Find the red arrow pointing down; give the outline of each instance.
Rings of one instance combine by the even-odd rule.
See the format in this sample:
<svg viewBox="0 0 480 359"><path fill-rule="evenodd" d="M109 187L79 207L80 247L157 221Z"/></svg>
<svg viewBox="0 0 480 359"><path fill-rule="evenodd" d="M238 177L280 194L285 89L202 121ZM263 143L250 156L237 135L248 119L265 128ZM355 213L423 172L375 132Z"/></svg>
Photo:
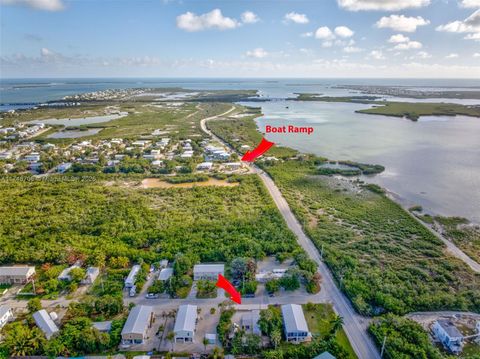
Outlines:
<svg viewBox="0 0 480 359"><path fill-rule="evenodd" d="M231 300L239 304L241 304L241 296L240 294L235 288L225 277L220 274L218 276L218 280L216 284L216 286L225 290L225 291L231 295Z"/></svg>
<svg viewBox="0 0 480 359"><path fill-rule="evenodd" d="M253 162L256 158L260 156L270 149L275 143L269 141L264 138L262 138L262 140L258 146L253 150L251 151L247 151L242 158L242 161Z"/></svg>

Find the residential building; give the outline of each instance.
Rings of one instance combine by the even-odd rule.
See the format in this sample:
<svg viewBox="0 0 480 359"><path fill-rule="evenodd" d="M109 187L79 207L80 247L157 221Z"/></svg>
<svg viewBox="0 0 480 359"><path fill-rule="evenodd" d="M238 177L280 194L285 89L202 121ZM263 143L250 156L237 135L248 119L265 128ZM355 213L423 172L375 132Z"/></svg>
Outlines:
<svg viewBox="0 0 480 359"><path fill-rule="evenodd" d="M313 358L314 359L335 359L337 358L333 356L333 355L328 352L324 352L319 355Z"/></svg>
<svg viewBox="0 0 480 359"><path fill-rule="evenodd" d="M242 166L243 165L239 162L228 162L230 163L225 163L225 167L229 170L234 171L240 169Z"/></svg>
<svg viewBox="0 0 480 359"><path fill-rule="evenodd" d="M162 268L160 272L158 278L158 280L163 281L165 281L171 278L173 274L173 268Z"/></svg>
<svg viewBox="0 0 480 359"><path fill-rule="evenodd" d="M80 263L76 262L76 263L69 267L64 269L57 278L58 280L71 281L72 279L70 275L71 270L75 269L76 268L81 268Z"/></svg>
<svg viewBox="0 0 480 359"><path fill-rule="evenodd" d="M212 169L213 165L213 163L211 162L205 162L198 164L196 168L198 170L206 170L208 171Z"/></svg>
<svg viewBox="0 0 480 359"><path fill-rule="evenodd" d="M258 310L254 310L245 314L241 317L241 328L246 331L257 335L261 335L261 331L258 322L260 318L260 311Z"/></svg>
<svg viewBox="0 0 480 359"><path fill-rule="evenodd" d="M194 280L210 280L215 281L219 278L218 277L219 274L224 275L224 264L199 264L195 265L193 270L194 274Z"/></svg>
<svg viewBox="0 0 480 359"><path fill-rule="evenodd" d="M81 282L81 284L93 284L95 280L96 280L100 273L100 269L97 267L88 267L86 271L86 275L84 279Z"/></svg>
<svg viewBox="0 0 480 359"><path fill-rule="evenodd" d="M13 319L13 312L11 308L7 306L3 305L1 306L0 307L0 329L4 327L9 321Z"/></svg>
<svg viewBox="0 0 480 359"><path fill-rule="evenodd" d="M40 154L36 152L32 152L24 157L25 160L29 162L36 162L40 161Z"/></svg>
<svg viewBox="0 0 480 359"><path fill-rule="evenodd" d="M25 266L5 266L0 268L0 284L24 284L28 282L32 278L35 273L35 267Z"/></svg>
<svg viewBox="0 0 480 359"><path fill-rule="evenodd" d="M122 340L122 344L126 346L137 344L142 344L147 338L147 331L151 326L153 318L153 312L151 307L142 305L132 307L126 322L122 330L121 334Z"/></svg>
<svg viewBox="0 0 480 359"><path fill-rule="evenodd" d="M283 319L285 337L288 342L292 342L297 343L306 341L311 339L311 333L309 332L307 324L301 305L295 304L287 304L281 306Z"/></svg>
<svg viewBox="0 0 480 359"><path fill-rule="evenodd" d="M136 279L137 276L141 268L140 265L134 265L131 270L125 281L125 288L127 288L128 289L133 287L135 283Z"/></svg>
<svg viewBox="0 0 480 359"><path fill-rule="evenodd" d="M59 329L52 319L51 317L46 310L42 309L42 310L38 311L33 314L33 318L36 324L39 328L44 334L47 339L48 340L57 333L59 332Z"/></svg>
<svg viewBox="0 0 480 359"><path fill-rule="evenodd" d="M175 342L194 342L194 337L195 332L197 317L197 306L193 305L180 305L178 310L174 327L175 338Z"/></svg>
<svg viewBox="0 0 480 359"><path fill-rule="evenodd" d="M62 163L57 166L57 172L62 173L64 173L70 169L72 165L72 163Z"/></svg>
<svg viewBox="0 0 480 359"><path fill-rule="evenodd" d="M464 342L463 344L464 337L456 327L452 321L445 319L438 319L434 324L432 328L435 336L442 344L449 351L454 354L458 354L462 351Z"/></svg>
<svg viewBox="0 0 480 359"><path fill-rule="evenodd" d="M102 322L94 322L92 325L92 327L98 330L99 332L104 333L109 333L111 329L112 323L112 321L104 321Z"/></svg>
<svg viewBox="0 0 480 359"><path fill-rule="evenodd" d="M255 277L256 280L261 283L264 283L270 280L275 279L279 279L283 277L287 271L287 269L279 268L281 269L274 269L271 271L264 271L256 274Z"/></svg>

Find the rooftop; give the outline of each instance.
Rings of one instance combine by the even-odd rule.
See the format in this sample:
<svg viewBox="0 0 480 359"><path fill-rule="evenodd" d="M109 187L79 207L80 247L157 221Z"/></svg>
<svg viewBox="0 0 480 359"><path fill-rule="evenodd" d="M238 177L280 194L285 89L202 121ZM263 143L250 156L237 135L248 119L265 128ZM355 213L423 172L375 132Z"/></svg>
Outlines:
<svg viewBox="0 0 480 359"><path fill-rule="evenodd" d="M282 306L282 313L286 332L308 332L308 327L304 315L301 305L295 304L287 304Z"/></svg>
<svg viewBox="0 0 480 359"><path fill-rule="evenodd" d="M149 325L150 317L152 313L152 308L149 306L140 305L134 307L130 312L126 322L123 328L121 333L122 335L134 333L143 335L148 325Z"/></svg>
<svg viewBox="0 0 480 359"><path fill-rule="evenodd" d="M174 327L174 332L185 331L191 331L191 332L195 331L195 328L197 316L197 306L193 305L181 305L179 308L176 319Z"/></svg>
<svg viewBox="0 0 480 359"><path fill-rule="evenodd" d="M45 335L47 339L50 339L53 335L59 331L59 329L50 316L46 310L42 309L42 310L38 311L33 314L33 320L34 318L36 324L42 331Z"/></svg>
<svg viewBox="0 0 480 359"><path fill-rule="evenodd" d="M223 272L224 270L224 264L198 264L194 266L194 273L197 272Z"/></svg>
<svg viewBox="0 0 480 359"><path fill-rule="evenodd" d="M440 319L437 321L439 324L445 331L449 336L451 338L459 338L457 337L463 338L463 336L461 333L454 324L454 323L449 320L445 319Z"/></svg>
<svg viewBox="0 0 480 359"><path fill-rule="evenodd" d="M0 276L25 276L32 272L31 271L35 272L35 267L25 266L3 266L5 267L0 267Z"/></svg>

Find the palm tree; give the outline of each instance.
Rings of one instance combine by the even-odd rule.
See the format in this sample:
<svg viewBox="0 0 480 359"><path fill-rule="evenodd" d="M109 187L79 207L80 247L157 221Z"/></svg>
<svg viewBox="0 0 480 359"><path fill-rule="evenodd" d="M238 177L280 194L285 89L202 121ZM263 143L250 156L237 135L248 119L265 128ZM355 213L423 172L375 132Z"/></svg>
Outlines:
<svg viewBox="0 0 480 359"><path fill-rule="evenodd" d="M169 340L171 342L172 348L171 350L173 351L174 349L174 343L175 333L172 331L171 331L167 334L166 339Z"/></svg>
<svg viewBox="0 0 480 359"><path fill-rule="evenodd" d="M333 319L330 322L331 326L332 324L331 332L332 334L336 334L339 329L341 329L344 323L343 317L339 316L340 315L335 315Z"/></svg>
<svg viewBox="0 0 480 359"><path fill-rule="evenodd" d="M281 332L277 329L276 329L272 331L271 334L270 338L272 343L273 344L275 349L277 349L277 347L279 344L281 340Z"/></svg>

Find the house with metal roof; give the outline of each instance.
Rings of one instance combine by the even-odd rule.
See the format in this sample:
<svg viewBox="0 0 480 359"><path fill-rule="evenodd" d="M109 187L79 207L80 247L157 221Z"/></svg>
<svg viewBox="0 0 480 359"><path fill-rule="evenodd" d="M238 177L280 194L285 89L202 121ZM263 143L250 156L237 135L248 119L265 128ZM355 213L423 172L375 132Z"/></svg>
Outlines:
<svg viewBox="0 0 480 359"><path fill-rule="evenodd" d="M38 311L33 314L33 318L36 324L39 328L44 334L47 339L48 340L57 333L59 332L59 329L49 314L46 310L43 309Z"/></svg>
<svg viewBox="0 0 480 359"><path fill-rule="evenodd" d="M460 331L457 328L452 321L445 319L438 319L434 324L432 328L433 332L435 336L442 344L449 351L454 354L460 354L462 351L464 343L464 337Z"/></svg>
<svg viewBox="0 0 480 359"><path fill-rule="evenodd" d="M141 268L140 265L134 265L131 270L125 281L125 288L129 289L130 288L135 284L136 278Z"/></svg>
<svg viewBox="0 0 480 359"><path fill-rule="evenodd" d="M160 272L158 278L158 280L163 281L165 281L171 278L173 274L173 268L162 268Z"/></svg>
<svg viewBox="0 0 480 359"><path fill-rule="evenodd" d="M175 342L193 342L194 340L195 331L197 319L197 306L193 305L181 305L178 310L174 327L175 338Z"/></svg>
<svg viewBox="0 0 480 359"><path fill-rule="evenodd" d="M0 284L24 284L28 282L32 278L35 273L35 267L31 266L2 266L0 269Z"/></svg>
<svg viewBox="0 0 480 359"><path fill-rule="evenodd" d="M312 359L335 359L337 358L333 356L333 355L326 351L315 357Z"/></svg>
<svg viewBox="0 0 480 359"><path fill-rule="evenodd" d="M57 279L59 280L70 281L72 280L70 273L73 269L80 268L81 268L81 266L79 262L76 262L76 263L69 267L64 269L60 274Z"/></svg>
<svg viewBox="0 0 480 359"><path fill-rule="evenodd" d="M151 326L152 321L153 317L153 312L150 306L139 305L132 308L130 312L126 322L123 328L121 333L122 341L122 345L127 346L135 344L142 344L147 338L147 331Z"/></svg>
<svg viewBox="0 0 480 359"><path fill-rule="evenodd" d="M109 333L111 329L112 325L112 321L103 321L101 322L96 322L92 323L92 327L98 330L99 332L104 333Z"/></svg>
<svg viewBox="0 0 480 359"><path fill-rule="evenodd" d="M0 329L4 327L12 318L13 320L13 312L11 308L7 306L2 305L1 307L0 305Z"/></svg>
<svg viewBox="0 0 480 359"><path fill-rule="evenodd" d="M195 265L193 270L194 274L194 280L210 280L215 281L219 278L218 277L219 274L224 275L224 264L199 264Z"/></svg>
<svg viewBox="0 0 480 359"><path fill-rule="evenodd" d="M260 310L253 310L241 316L241 328L246 331L250 332L257 335L261 335L261 331L259 326L258 323L260 319Z"/></svg>
<svg viewBox="0 0 480 359"><path fill-rule="evenodd" d="M295 304L287 304L281 306L283 319L285 337L287 341L297 343L307 341L311 339L311 334L308 329L308 327L301 305Z"/></svg>

